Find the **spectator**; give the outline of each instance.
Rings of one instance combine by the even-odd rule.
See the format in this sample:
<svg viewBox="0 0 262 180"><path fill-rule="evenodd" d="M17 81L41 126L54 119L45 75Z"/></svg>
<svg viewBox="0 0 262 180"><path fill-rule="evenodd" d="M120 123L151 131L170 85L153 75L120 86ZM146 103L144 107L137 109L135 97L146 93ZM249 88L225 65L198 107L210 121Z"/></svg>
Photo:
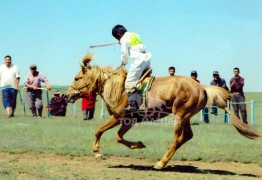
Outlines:
<svg viewBox="0 0 262 180"><path fill-rule="evenodd" d="M2 93L3 103L5 108L7 112L7 115L10 119L10 117L14 117L14 113L16 108L16 100L18 88L18 86L20 78L18 68L17 66L12 64L11 60L11 56L7 55L6 57L5 55L5 63L0 66L0 74Z"/></svg>
<svg viewBox="0 0 262 180"><path fill-rule="evenodd" d="M201 82L197 79L197 71L193 70L191 73L191 78L199 83Z"/></svg>
<svg viewBox="0 0 262 180"><path fill-rule="evenodd" d="M203 111L204 122L207 123L209 123L208 111L208 107L204 107L202 111ZM198 74L197 76L197 71L193 70L191 73L191 78L199 83L201 82L197 79Z"/></svg>
<svg viewBox="0 0 262 180"><path fill-rule="evenodd" d="M169 75L172 76L176 75L175 74L175 67L171 66L170 68L169 66L168 72L169 70Z"/></svg>
<svg viewBox="0 0 262 180"><path fill-rule="evenodd" d="M213 74L213 78L215 78L211 81L210 85L218 86L223 88L227 90L229 90L226 84L226 82L222 77L221 79L218 71L214 71Z"/></svg>
<svg viewBox="0 0 262 180"><path fill-rule="evenodd" d="M218 71L213 71L213 78L214 78L210 83L210 85L217 86L221 87L227 90L229 90L226 84L226 81L222 78L220 76ZM217 108L215 104L213 104L211 114L217 115ZM226 111L225 113L225 123L226 121Z"/></svg>
<svg viewBox="0 0 262 180"><path fill-rule="evenodd" d="M83 120L92 120L94 117L95 108L96 94L94 93L89 93L85 94L82 98L82 108L83 116Z"/></svg>
<svg viewBox="0 0 262 180"><path fill-rule="evenodd" d="M49 84L47 79L41 72L37 71L37 67L35 64L31 64L33 65L30 65L30 71L27 75L25 80L25 84L27 88L27 100L30 111L31 110L33 117L37 117L37 115L40 117L42 117L43 104L42 101L42 90L38 88L41 88L41 82L45 82L47 90L51 90L51 86ZM36 111L37 109L37 113Z"/></svg>
<svg viewBox="0 0 262 180"><path fill-rule="evenodd" d="M53 116L64 116L66 115L66 111L67 103L63 96L63 94L58 90L54 93L54 97L51 99L49 107L50 114Z"/></svg>
<svg viewBox="0 0 262 180"><path fill-rule="evenodd" d="M243 90L244 82L244 78L239 76L240 70L239 72L239 68L235 67L233 73L234 71L234 77L230 80L230 84L232 96L231 97L232 105L234 110L234 114L240 119L239 114L239 110L241 113L243 122L247 124L248 124L247 119L247 114L246 109L245 98Z"/></svg>

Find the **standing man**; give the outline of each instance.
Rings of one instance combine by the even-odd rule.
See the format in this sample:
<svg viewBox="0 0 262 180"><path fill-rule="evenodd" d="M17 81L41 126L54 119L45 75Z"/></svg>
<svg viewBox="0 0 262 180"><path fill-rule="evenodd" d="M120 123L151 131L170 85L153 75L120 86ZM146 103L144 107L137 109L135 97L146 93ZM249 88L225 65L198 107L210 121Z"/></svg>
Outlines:
<svg viewBox="0 0 262 180"><path fill-rule="evenodd" d="M214 78L210 83L210 85L218 86L223 88L227 90L229 90L226 84L226 83L225 79L221 78L218 71L213 71L213 78ZM211 115L212 114L217 115L217 108L215 104L213 104L212 109ZM226 111L225 114L225 123L227 122L226 119Z"/></svg>
<svg viewBox="0 0 262 180"><path fill-rule="evenodd" d="M16 106L16 99L18 88L18 86L20 78L18 68L17 66L12 64L11 61L11 56L7 55L5 57L5 64L2 64L0 67L0 74L2 93L3 103L5 108L7 112L7 115L10 119L10 117L14 117L14 113Z"/></svg>
<svg viewBox="0 0 262 180"><path fill-rule="evenodd" d="M214 78L210 83L210 85L218 86L223 88L227 90L229 90L226 84L226 83L225 79L221 78L218 71L213 71L213 78Z"/></svg>
<svg viewBox="0 0 262 180"><path fill-rule="evenodd" d="M204 122L207 123L209 123L208 111L208 107L204 107L202 110L202 114L204 118ZM201 82L197 79L198 73L197 75L197 71L193 70L191 73L191 78L197 82L199 83Z"/></svg>
<svg viewBox="0 0 262 180"><path fill-rule="evenodd" d="M169 75L172 76L176 75L175 74L175 67L171 66L170 68L169 66L168 72L169 70Z"/></svg>
<svg viewBox="0 0 262 180"><path fill-rule="evenodd" d="M243 91L244 82L244 78L239 76L240 70L239 72L239 68L235 67L233 71L234 72L234 76L230 81L231 92L230 90L231 94L232 92L231 100L234 111L234 113L240 120L239 114L239 110L241 113L243 122L247 124L248 124L247 119L247 114L246 110L245 97Z"/></svg>
<svg viewBox="0 0 262 180"><path fill-rule="evenodd" d="M197 71L193 70L191 73L191 78L199 83L201 82L197 79L198 74L197 76Z"/></svg>
<svg viewBox="0 0 262 180"><path fill-rule="evenodd" d="M33 65L30 65L30 71L27 75L25 81L25 85L27 88L27 100L30 111L31 110L33 117L37 117L37 115L40 117L42 117L43 104L42 101L42 90L38 88L41 88L41 82L43 82L46 84L46 88L49 90L51 90L51 86L49 84L47 79L43 74L38 71L37 72L37 67L35 64L31 64ZM36 112L37 109L37 114Z"/></svg>

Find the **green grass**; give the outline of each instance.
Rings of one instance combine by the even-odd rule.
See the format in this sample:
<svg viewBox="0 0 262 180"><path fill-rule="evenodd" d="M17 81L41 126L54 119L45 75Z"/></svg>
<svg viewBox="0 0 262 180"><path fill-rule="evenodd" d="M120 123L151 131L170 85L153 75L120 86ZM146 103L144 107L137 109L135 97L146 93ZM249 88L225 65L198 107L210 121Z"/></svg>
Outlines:
<svg viewBox="0 0 262 180"><path fill-rule="evenodd" d="M100 119L101 99L98 97L97 107L94 121L83 121L80 103L79 99L76 104L77 110L77 117L73 118L72 104L69 105L66 117L55 117L47 118L45 114L42 119L32 117L26 105L26 113L25 115L18 96L18 106L14 118L10 119L6 118L5 110L1 106L0 115L0 151L11 153L37 153L77 156L93 155L92 150L92 146L94 138L94 131L105 121ZM232 162L255 163L262 166L262 140L250 140L243 137L239 134L231 124L224 124L222 118L211 116L211 124L200 123L200 116L199 114L191 120L194 137L177 151L173 159L186 161L191 160L210 162L220 161L227 162ZM172 116L168 116L167 120L160 122L135 125L126 135L125 138L132 141L141 141L148 147L140 150L131 150L116 142L115 138L118 127L108 131L102 136L101 143L101 152L107 156L115 156L139 158L143 158L155 160L160 159L172 142L173 138L173 130L171 122ZM258 131L262 132L262 104L257 104L255 114L256 121L254 127ZM262 93L247 93L247 100L254 99L262 99ZM250 115L250 109L248 109L248 115Z"/></svg>

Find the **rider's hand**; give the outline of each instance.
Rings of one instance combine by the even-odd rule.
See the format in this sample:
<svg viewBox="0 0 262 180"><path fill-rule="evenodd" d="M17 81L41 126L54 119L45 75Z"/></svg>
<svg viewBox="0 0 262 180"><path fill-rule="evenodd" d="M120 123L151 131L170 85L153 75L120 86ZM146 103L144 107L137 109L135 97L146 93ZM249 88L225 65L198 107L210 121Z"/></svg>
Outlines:
<svg viewBox="0 0 262 180"><path fill-rule="evenodd" d="M46 89L50 91L51 90L51 86L49 85L48 84L46 88L48 88Z"/></svg>
<svg viewBox="0 0 262 180"><path fill-rule="evenodd" d="M123 66L127 65L122 61L121 65Z"/></svg>

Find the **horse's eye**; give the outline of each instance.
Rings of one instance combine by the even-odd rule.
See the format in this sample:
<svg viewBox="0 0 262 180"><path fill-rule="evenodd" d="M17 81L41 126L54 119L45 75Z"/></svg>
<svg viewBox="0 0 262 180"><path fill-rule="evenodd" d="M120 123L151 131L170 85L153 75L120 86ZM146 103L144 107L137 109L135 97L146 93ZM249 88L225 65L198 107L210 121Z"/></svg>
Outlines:
<svg viewBox="0 0 262 180"><path fill-rule="evenodd" d="M80 77L75 77L75 81L77 81L82 78Z"/></svg>

